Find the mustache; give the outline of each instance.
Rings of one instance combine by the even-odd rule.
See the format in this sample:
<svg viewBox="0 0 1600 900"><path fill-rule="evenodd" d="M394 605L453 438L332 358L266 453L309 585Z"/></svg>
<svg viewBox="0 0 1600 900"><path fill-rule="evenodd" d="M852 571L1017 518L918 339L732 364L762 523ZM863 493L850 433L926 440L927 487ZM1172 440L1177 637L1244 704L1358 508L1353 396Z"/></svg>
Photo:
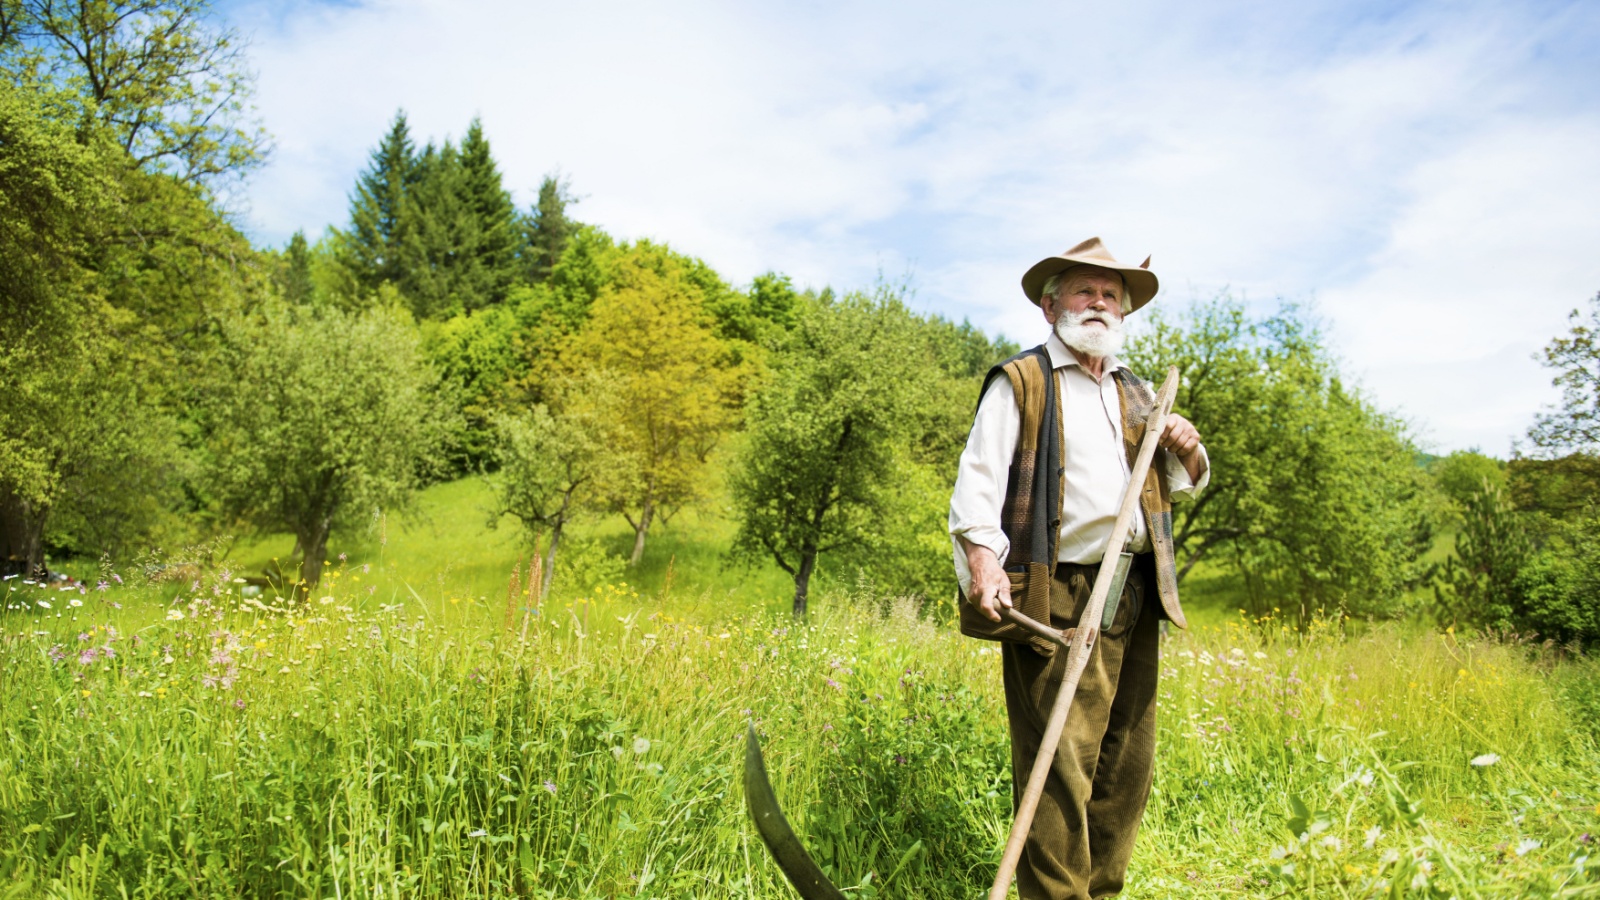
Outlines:
<svg viewBox="0 0 1600 900"><path fill-rule="evenodd" d="M1108 330L1116 331L1121 329L1123 321L1107 312L1096 310L1085 310L1079 313L1064 312L1065 326L1071 328L1080 327L1092 321L1101 322Z"/></svg>

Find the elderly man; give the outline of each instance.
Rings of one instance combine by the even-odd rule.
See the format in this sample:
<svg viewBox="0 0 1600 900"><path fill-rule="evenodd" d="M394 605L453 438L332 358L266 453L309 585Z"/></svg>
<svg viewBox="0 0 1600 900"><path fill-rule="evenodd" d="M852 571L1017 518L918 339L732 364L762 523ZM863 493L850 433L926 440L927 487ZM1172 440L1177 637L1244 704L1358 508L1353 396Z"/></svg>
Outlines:
<svg viewBox="0 0 1600 900"><path fill-rule="evenodd" d="M1053 699L1064 677L1067 653L1000 620L999 607L1011 607L1060 629L1075 627L1085 607L1126 489L1152 398L1149 388L1117 360L1124 317L1153 299L1159 283L1148 267L1123 265L1094 237L1027 270L1021 285L1053 329L1047 341L990 371L959 468L949 519L962 595L961 630L971 636L1003 641L1001 657L1011 736L1014 804L1019 800L1039 748ZM1160 618L1186 625L1177 597L1171 527L1171 501L1194 497L1209 481L1209 462L1195 427L1175 414L1168 421L1126 547L1135 557L1108 626L1093 645L1018 868L1018 890L1023 900L1106 897L1120 892L1152 780Z"/></svg>

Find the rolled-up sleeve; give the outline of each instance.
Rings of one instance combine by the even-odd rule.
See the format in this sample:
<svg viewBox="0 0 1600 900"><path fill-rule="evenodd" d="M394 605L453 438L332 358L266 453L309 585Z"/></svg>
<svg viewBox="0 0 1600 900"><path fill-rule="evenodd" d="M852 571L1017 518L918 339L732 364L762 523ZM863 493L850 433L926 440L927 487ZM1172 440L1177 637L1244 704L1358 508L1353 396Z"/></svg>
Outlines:
<svg viewBox="0 0 1600 900"><path fill-rule="evenodd" d="M958 538L989 548L1003 566L1009 551L1009 542L1001 528L1001 517L1009 470L1019 437L1020 424L1013 390L1007 377L998 377L992 380L981 399L968 440L960 458L949 514L949 530L952 540L955 569L963 594L970 593L971 575L965 553Z"/></svg>
<svg viewBox="0 0 1600 900"><path fill-rule="evenodd" d="M1211 470L1208 454L1203 444L1199 448L1202 462L1202 473L1198 482L1194 482L1190 477L1188 472L1176 455L1163 450L1161 454L1164 464L1167 483L1171 497L1174 503L1194 501L1209 484Z"/></svg>

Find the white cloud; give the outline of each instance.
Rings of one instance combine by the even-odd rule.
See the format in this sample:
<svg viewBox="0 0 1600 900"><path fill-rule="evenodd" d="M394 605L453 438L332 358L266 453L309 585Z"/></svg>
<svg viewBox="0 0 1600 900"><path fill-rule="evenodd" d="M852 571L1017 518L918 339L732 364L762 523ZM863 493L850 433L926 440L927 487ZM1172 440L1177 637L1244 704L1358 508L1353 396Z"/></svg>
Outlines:
<svg viewBox="0 0 1600 900"><path fill-rule="evenodd" d="M790 272L800 284L853 286L914 270L919 304L1029 342L1042 330L1016 279L1036 259L1097 232L1126 259L1153 253L1169 306L1230 286L1254 298L1319 296L1340 352L1381 403L1422 422L1439 449L1476 444L1501 453L1550 392L1527 354L1561 328L1563 314L1600 286L1592 251L1600 236L1600 171L1594 154L1600 111L1572 79L1594 81L1574 54L1600 21L1596 13L1488 4L1402 14L1338 4L973 4L754 6L716 2L555 4L392 0L359 7L245 5L237 18L253 35L263 117L278 139L277 158L252 187L254 230L266 241L344 221L349 188L397 107L405 107L417 136L456 136L478 114L520 203L559 165L585 199L576 213L624 237L653 237L705 258L736 283L769 268Z"/></svg>

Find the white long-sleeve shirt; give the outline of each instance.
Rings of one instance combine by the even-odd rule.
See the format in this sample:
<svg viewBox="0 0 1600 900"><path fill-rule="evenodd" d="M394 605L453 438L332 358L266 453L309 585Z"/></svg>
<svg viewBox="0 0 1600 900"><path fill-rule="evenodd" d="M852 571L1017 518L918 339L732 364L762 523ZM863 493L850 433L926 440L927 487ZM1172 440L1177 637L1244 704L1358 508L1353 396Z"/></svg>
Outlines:
<svg viewBox="0 0 1600 900"><path fill-rule="evenodd" d="M1065 469L1058 561L1093 565L1102 559L1131 474L1122 439L1122 415L1113 370L1126 367L1114 357L1106 358L1099 382L1086 372L1058 336L1052 333L1045 346L1056 377L1060 395ZM963 593L970 593L971 573L958 537L992 550L1003 567L1010 545L1000 525L1009 469L1019 439L1020 419L1009 378L993 379L982 397L966 447L961 455L949 516L955 568ZM1156 463L1163 467L1173 501L1190 500L1209 483L1209 458L1201 446L1202 474L1197 484L1174 454L1158 451ZM1126 549L1143 553L1151 548L1143 515L1135 516Z"/></svg>

